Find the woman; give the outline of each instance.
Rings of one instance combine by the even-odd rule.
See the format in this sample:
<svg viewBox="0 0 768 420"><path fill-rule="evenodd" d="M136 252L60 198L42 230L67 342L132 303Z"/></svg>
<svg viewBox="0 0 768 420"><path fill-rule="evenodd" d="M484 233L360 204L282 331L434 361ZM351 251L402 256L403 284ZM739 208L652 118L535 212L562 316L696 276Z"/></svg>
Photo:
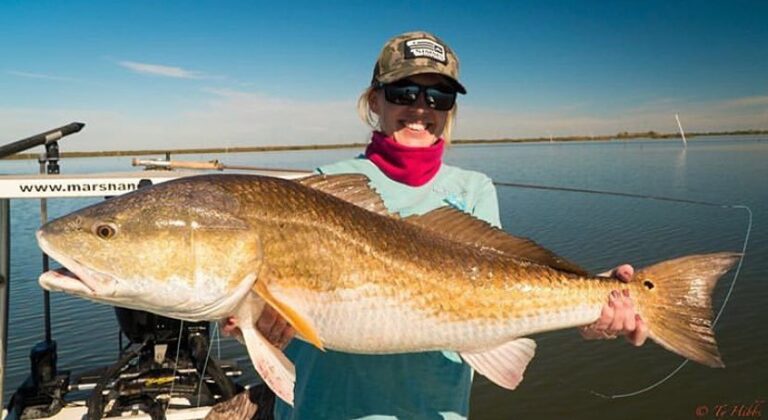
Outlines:
<svg viewBox="0 0 768 420"><path fill-rule="evenodd" d="M449 142L452 123L456 113L455 101L458 93L465 94L466 90L458 81L458 59L443 41L426 32L412 32L396 36L386 43L375 65L371 86L361 95L358 105L361 115L374 129L373 136L364 156L318 168L320 173L362 173L368 176L389 210L404 216L424 213L445 205L450 205L500 228L497 197L492 181L483 174L446 165L442 161L444 147ZM274 344L281 347L297 367L294 408L278 400L274 416L279 419L414 418L467 418L472 370L453 352L433 352L387 355L358 355L331 351L323 352L300 340L291 340L295 331L269 307L257 322L257 328ZM609 338L623 333L636 345L641 345L647 335L647 328L635 314L628 296L612 292L598 322L581 330L584 338ZM614 270L616 276L626 281L632 277L632 266L624 265Z"/></svg>

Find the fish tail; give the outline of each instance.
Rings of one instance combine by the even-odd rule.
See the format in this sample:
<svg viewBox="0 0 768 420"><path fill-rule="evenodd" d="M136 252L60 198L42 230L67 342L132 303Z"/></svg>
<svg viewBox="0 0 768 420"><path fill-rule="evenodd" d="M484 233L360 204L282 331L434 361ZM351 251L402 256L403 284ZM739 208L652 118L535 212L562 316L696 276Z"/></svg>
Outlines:
<svg viewBox="0 0 768 420"><path fill-rule="evenodd" d="M740 259L741 253L719 253L688 256L666 261L641 269L635 276L635 280L640 282L641 293L637 299L638 311L648 325L650 338L663 347L686 358L711 367L724 367L713 332L712 292L717 282Z"/></svg>

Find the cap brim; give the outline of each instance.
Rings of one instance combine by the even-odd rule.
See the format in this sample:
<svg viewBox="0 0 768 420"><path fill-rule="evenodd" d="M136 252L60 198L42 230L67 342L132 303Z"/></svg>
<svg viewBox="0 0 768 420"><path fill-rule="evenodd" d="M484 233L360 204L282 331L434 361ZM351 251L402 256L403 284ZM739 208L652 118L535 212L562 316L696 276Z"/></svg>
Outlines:
<svg viewBox="0 0 768 420"><path fill-rule="evenodd" d="M456 80L452 78L449 77L448 79L454 86L457 92L461 94L466 94L466 90L463 85Z"/></svg>
<svg viewBox="0 0 768 420"><path fill-rule="evenodd" d="M436 74L444 77L456 90L459 94L466 94L466 90L463 85L451 76L440 72L433 68L427 67L422 67L420 68L414 68L402 69L383 75L378 75L377 80L383 83L391 83L407 77L419 74Z"/></svg>

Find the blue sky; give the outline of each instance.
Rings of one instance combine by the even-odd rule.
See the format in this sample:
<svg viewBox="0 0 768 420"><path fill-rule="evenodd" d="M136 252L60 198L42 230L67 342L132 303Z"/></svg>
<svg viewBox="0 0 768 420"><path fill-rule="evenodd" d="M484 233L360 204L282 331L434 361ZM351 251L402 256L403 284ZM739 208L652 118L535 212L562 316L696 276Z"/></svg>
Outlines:
<svg viewBox="0 0 768 420"><path fill-rule="evenodd" d="M768 1L584 1L486 2L446 1L330 2L180 1L5 1L0 2L0 129L6 142L72 121L85 121L89 126L64 150L98 150L140 148L342 143L365 141L369 130L357 119L354 101L368 82L378 51L389 37L408 30L428 30L442 37L461 58L461 78L469 93L461 98L455 138L487 138L609 133L646 130L675 131L674 113L679 113L687 131L768 127Z"/></svg>

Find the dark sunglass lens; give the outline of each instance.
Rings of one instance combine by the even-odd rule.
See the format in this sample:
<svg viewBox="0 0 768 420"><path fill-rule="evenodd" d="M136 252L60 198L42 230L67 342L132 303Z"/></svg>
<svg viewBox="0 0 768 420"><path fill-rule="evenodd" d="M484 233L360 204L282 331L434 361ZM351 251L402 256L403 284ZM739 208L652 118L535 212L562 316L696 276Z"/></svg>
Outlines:
<svg viewBox="0 0 768 420"><path fill-rule="evenodd" d="M385 96L387 100L395 104L402 105L409 105L414 103L417 99L420 90L418 86L387 85L385 88Z"/></svg>
<svg viewBox="0 0 768 420"><path fill-rule="evenodd" d="M393 83L384 86L385 96L386 100L397 105L411 105L415 103L422 91L425 93L425 101L428 106L439 111L446 111L452 109L455 103L456 97L456 92L447 88L435 87L426 87L416 84Z"/></svg>
<svg viewBox="0 0 768 420"><path fill-rule="evenodd" d="M454 106L456 98L456 92L448 92L441 90L437 88L427 88L425 94L426 92L426 100L428 105L434 109L442 111L450 110Z"/></svg>

